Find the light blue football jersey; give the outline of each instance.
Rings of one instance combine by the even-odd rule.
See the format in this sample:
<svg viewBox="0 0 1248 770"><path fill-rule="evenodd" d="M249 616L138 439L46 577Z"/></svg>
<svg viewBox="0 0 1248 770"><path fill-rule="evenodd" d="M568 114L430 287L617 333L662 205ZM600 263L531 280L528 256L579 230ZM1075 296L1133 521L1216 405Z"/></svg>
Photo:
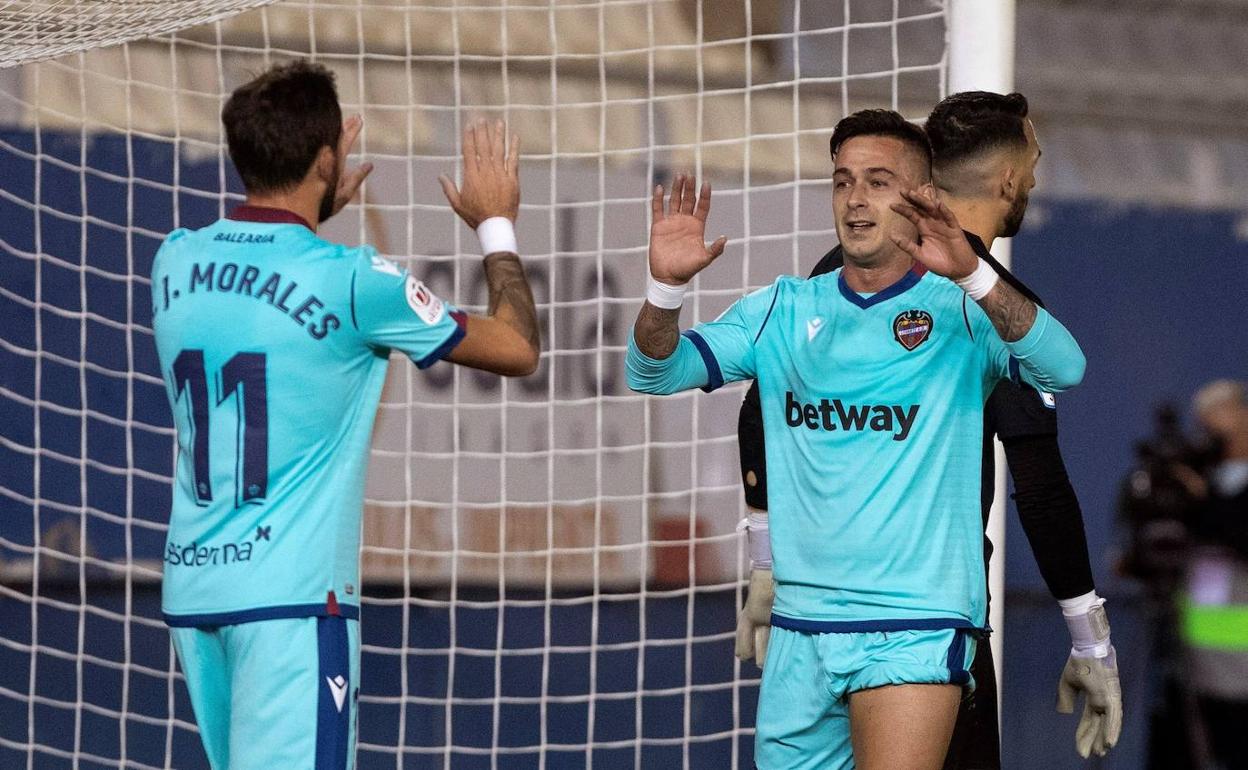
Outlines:
<svg viewBox="0 0 1248 770"><path fill-rule="evenodd" d="M290 212L242 206L227 218L198 231L178 230L168 236L155 258L152 276L153 326L160 363L176 426L178 448L168 538L164 555L163 612L170 625L215 625L263 619L332 614L358 617L360 530L369 442L391 349L402 351L423 369L447 355L464 335L464 315L432 294L421 282L367 246L352 248L324 241Z"/></svg>
<svg viewBox="0 0 1248 770"><path fill-rule="evenodd" d="M807 280L787 277L738 301L717 319L686 332L675 355L663 363L641 357L630 339L630 383L636 387L666 368L655 393L704 384L708 391L726 382L756 378L760 388L768 469L770 528L776 585L773 621L797 631L849 631L984 626L986 599L980 506L983 406L999 380L1017 375L1052 392L1081 378L1084 358L1070 334L1041 308L1033 329L1023 339L1006 346L980 307L947 278L913 271L884 291L862 297L847 287L839 270Z"/></svg>

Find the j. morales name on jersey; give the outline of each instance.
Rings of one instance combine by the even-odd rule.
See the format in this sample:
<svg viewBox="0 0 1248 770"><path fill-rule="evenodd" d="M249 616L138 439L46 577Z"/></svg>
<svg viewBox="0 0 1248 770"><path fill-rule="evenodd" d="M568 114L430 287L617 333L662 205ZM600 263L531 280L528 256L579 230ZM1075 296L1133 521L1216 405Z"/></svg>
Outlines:
<svg viewBox="0 0 1248 770"><path fill-rule="evenodd" d="M325 338L330 332L341 327L341 320L334 313L322 313L325 304L314 295L306 292L299 292L298 283L274 271L264 271L252 265L241 265L230 262L210 262L206 264L195 263L191 266L188 285L183 291L171 286L168 275L162 279L163 309L167 310L171 303L188 294L207 293L243 295L266 302L289 317L300 326L305 327L311 337L318 340Z"/></svg>
<svg viewBox="0 0 1248 770"><path fill-rule="evenodd" d="M791 427L805 427L811 430L868 430L892 434L892 441L902 441L907 438L914 424L920 406L916 404L905 407L901 405L846 405L839 399L821 399L818 404L800 402L792 392L786 392L786 422Z"/></svg>

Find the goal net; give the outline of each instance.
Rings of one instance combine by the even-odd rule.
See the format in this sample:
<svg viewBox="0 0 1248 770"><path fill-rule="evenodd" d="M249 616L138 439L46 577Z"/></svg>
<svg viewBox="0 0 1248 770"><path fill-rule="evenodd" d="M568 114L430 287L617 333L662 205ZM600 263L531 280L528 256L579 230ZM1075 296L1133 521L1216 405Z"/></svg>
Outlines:
<svg viewBox="0 0 1248 770"><path fill-rule="evenodd" d="M539 305L544 351L537 375L508 381L442 364L424 372L393 360L374 434L364 521L363 652L358 763L361 768L750 768L758 670L733 658L733 629L747 567L735 526L742 515L735 428L742 388L654 400L628 392L622 375L625 337L644 293L648 191L678 170L692 170L716 185L709 234L730 236L727 254L696 280L682 324L713 318L744 292L785 273L805 273L833 243L827 148L830 129L849 110L882 105L919 119L944 94L947 8L935 0L721 0L292 0L288 2L79 2L12 2L0 10L0 491L0 766L8 768L206 768L185 688L159 614L159 585L174 455L171 421L151 333L150 263L162 237L174 227L204 227L241 201L241 186L227 158L219 114L229 92L272 63L308 56L334 70L345 112L365 117L358 152L376 165L362 199L323 228L330 240L371 243L411 268L436 292L474 311L487 297L474 237L445 206L435 176L456 171L460 130L474 116L504 117L524 141L519 240Z"/></svg>

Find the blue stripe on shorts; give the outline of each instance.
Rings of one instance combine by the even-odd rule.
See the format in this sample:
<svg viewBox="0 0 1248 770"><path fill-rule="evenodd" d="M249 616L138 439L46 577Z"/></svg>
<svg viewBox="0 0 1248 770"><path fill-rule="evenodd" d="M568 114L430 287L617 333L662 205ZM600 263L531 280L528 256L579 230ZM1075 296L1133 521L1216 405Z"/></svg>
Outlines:
<svg viewBox="0 0 1248 770"><path fill-rule="evenodd" d="M347 767L352 692L356 685L350 681L350 654L347 621L344 617L317 617L319 668L316 746L316 770L342 770Z"/></svg>

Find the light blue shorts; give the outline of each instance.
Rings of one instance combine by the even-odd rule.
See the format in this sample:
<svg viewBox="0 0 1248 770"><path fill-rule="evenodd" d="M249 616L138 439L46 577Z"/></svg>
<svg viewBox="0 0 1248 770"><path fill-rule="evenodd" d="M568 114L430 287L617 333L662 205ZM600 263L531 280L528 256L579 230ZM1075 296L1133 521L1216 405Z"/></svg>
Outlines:
<svg viewBox="0 0 1248 770"><path fill-rule="evenodd" d="M761 684L756 721L755 761L758 770L852 770L854 763L850 732L848 695L856 691L888 685L909 684L959 684L971 689L975 686L969 672L977 641L966 628L913 631L808 633L776 626L773 619Z"/></svg>
<svg viewBox="0 0 1248 770"><path fill-rule="evenodd" d="M353 767L359 675L359 621L338 617L307 617L303 618L265 620L206 628L176 627L169 629L187 684L203 744L213 770L277 770L282 769L349 770Z"/></svg>

